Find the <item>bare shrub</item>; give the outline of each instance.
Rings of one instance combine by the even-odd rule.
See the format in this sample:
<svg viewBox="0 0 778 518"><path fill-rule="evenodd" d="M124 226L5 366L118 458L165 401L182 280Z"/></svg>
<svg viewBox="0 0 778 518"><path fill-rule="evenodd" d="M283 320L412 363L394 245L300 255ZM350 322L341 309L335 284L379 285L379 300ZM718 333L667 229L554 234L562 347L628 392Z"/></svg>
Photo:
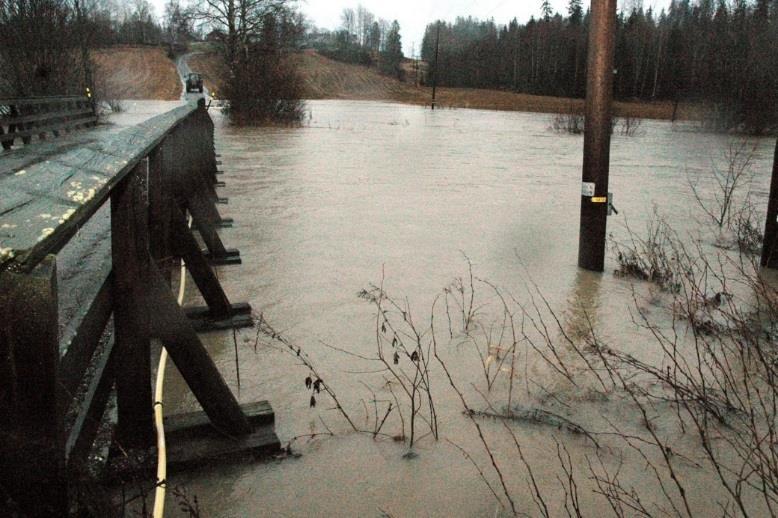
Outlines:
<svg viewBox="0 0 778 518"><path fill-rule="evenodd" d="M645 237L641 237L636 234L627 226L628 239L623 242L617 242L611 238L611 245L615 252L619 267L614 274L619 276L630 277L654 283L664 290L673 291L678 289L678 272L677 251L673 249L677 241L671 228L655 208L652 217L647 221Z"/></svg>
<svg viewBox="0 0 778 518"><path fill-rule="evenodd" d="M83 5L62 0L9 0L0 3L0 87L8 95L23 97L49 95L82 94L91 81L92 64L87 49L91 44L92 34L87 28L89 14Z"/></svg>
<svg viewBox="0 0 778 518"><path fill-rule="evenodd" d="M371 399L364 402L371 426L353 429L380 437L387 421L401 418L404 439L412 443L425 435L445 437L445 429L438 432L431 378L435 370L443 374L472 427L481 451L469 451L454 444L473 465L497 502L511 514L588 516L609 507L616 516L699 516L719 505L723 516L772 516L778 507L778 310L778 291L760 277L757 265L745 256L687 241L656 215L646 237L631 236L636 276L671 286L648 311L643 303L640 284L633 286L630 313L640 344L610 343L599 334L593 308L582 303L571 318L556 311L537 285L528 280L526 303L471 272L442 290L432 304L428 322L418 321L405 298L388 296L382 283L359 294L375 308L376 355L363 357L335 347L331 348L380 365L390 397L381 397L366 383ZM458 379L443 348L476 348L485 382ZM557 455L537 466L519 437L518 426L543 427ZM512 479L518 469L523 474L531 500L518 495ZM309 366L307 355L294 345L286 345L289 352ZM515 449L496 448L495 440L504 440ZM262 322L263 331L280 340L276 332ZM514 393L516 380L524 385L520 394ZM552 471L552 478L541 478L539 471ZM570 446L574 440L585 441L573 450ZM526 366L517 369L520 357Z"/></svg>
<svg viewBox="0 0 778 518"><path fill-rule="evenodd" d="M740 252L750 255L757 255L761 254L764 238L759 217L753 204L749 198L740 209L735 213L733 225L737 247Z"/></svg>
<svg viewBox="0 0 778 518"><path fill-rule="evenodd" d="M584 132L584 124L585 120L584 115L575 112L572 104L567 112L555 114L552 118L552 128L556 133L581 134Z"/></svg>
<svg viewBox="0 0 778 518"><path fill-rule="evenodd" d="M623 136L633 137L639 134L639 131L642 124L642 119L637 117L625 116L617 119L618 133Z"/></svg>
<svg viewBox="0 0 778 518"><path fill-rule="evenodd" d="M105 103L106 103L111 110L112 113L120 113L126 110L125 104L121 100L115 99L106 99Z"/></svg>
<svg viewBox="0 0 778 518"><path fill-rule="evenodd" d="M737 139L730 142L722 154L720 164L714 164L708 173L694 180L689 175L688 182L695 200L706 216L721 230L727 230L732 228L733 220L733 206L737 201L737 196L742 188L749 189L753 174L751 166L755 154L756 144L748 139ZM713 191L709 194L705 194L707 190ZM710 189L705 189L707 184Z"/></svg>

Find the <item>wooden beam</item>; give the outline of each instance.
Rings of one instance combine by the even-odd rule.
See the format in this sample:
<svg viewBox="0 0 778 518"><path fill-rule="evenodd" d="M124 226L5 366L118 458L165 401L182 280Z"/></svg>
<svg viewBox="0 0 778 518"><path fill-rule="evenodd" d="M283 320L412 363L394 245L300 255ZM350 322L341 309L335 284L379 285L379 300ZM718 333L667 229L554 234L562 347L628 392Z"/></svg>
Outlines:
<svg viewBox="0 0 778 518"><path fill-rule="evenodd" d="M242 412L235 398L208 354L158 269L152 264L147 286L145 304L153 317L150 321L151 334L160 339L163 343L176 366L214 426L225 434L235 436L245 435L251 433L251 426Z"/></svg>
<svg viewBox="0 0 778 518"><path fill-rule="evenodd" d="M773 269L778 269L778 140L777 138L775 149L768 206L764 234L763 246L761 258L761 266Z"/></svg>
<svg viewBox="0 0 778 518"><path fill-rule="evenodd" d="M146 448L154 444L148 310L145 304L144 293L152 261L149 252L148 222L147 161L142 161L113 191L111 199L111 224L114 283L114 324L118 361L122 368L117 371L116 382L118 410L118 422L116 440L122 448Z"/></svg>
<svg viewBox="0 0 778 518"><path fill-rule="evenodd" d="M189 271L208 306L212 317L219 320L225 319L232 315L231 305L208 261L202 252L196 240L185 222L185 217L178 208L174 208L173 221L173 233L175 237L177 255L183 258Z"/></svg>
<svg viewBox="0 0 778 518"><path fill-rule="evenodd" d="M94 352L110 318L113 308L113 295L114 281L113 276L109 273L97 294L80 320L77 329L70 329L69 323L62 337L69 342L64 355L60 360L59 373L60 390L62 391L61 401L63 414L70 403L91 361Z"/></svg>
<svg viewBox="0 0 778 518"><path fill-rule="evenodd" d="M171 164L174 159L170 145L167 139L149 156L149 219L150 249L152 257L156 260L163 273L169 281L172 269L175 265L175 260L172 248L172 236L171 232L172 216L172 210L175 204L171 181Z"/></svg>
<svg viewBox="0 0 778 518"><path fill-rule="evenodd" d="M25 517L65 516L67 512L67 494L64 473L64 449L62 441L62 421L57 398L57 366L59 358L56 256L48 256L29 274L6 271L0 274L0 416L0 469L4 488Z"/></svg>

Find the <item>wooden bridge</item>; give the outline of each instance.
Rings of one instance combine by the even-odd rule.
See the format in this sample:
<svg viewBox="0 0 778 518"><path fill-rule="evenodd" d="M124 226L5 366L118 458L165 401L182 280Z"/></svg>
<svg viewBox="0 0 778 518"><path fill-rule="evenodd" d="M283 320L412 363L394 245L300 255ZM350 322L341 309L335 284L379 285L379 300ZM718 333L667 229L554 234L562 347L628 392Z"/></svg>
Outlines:
<svg viewBox="0 0 778 518"><path fill-rule="evenodd" d="M81 101L70 100L40 112L25 112L0 98L0 141L7 150L20 138L23 147L0 154L0 469L6 494L0 494L0 504L11 499L30 516L66 516L70 483L84 467L114 389L118 417L113 434L114 452L149 451L154 445L151 369L152 339L157 339L163 344L205 412L167 418L169 469L201 462L215 456L278 449L272 411L266 401L240 407L200 341L196 332L252 325L250 306L231 302L214 273L213 265L240 263L240 253L225 247L217 230L233 222L220 216L217 206L218 164L213 141L214 128L203 101L186 105L114 134L101 134L97 129L88 142L65 146L45 138L95 121ZM60 324L57 255L96 214L110 212L111 261L108 270L90 274L98 294L80 309L78 316ZM182 258L208 307L182 309L171 291L172 270ZM204 251L186 221L187 212L205 247Z"/></svg>

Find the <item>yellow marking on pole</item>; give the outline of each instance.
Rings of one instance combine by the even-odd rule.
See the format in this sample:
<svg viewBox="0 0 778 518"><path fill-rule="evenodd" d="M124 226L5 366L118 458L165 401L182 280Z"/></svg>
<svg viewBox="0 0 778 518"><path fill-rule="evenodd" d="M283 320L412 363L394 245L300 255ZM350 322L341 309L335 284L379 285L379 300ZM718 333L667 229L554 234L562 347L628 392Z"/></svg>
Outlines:
<svg viewBox="0 0 778 518"><path fill-rule="evenodd" d="M592 203L607 203L608 199L607 197L592 197L591 199Z"/></svg>

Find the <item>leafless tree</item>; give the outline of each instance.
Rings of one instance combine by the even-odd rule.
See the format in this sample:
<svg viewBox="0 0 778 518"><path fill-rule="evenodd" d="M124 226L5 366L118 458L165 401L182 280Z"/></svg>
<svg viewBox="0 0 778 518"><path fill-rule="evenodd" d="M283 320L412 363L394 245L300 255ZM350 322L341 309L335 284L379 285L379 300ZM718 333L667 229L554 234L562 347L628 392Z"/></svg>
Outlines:
<svg viewBox="0 0 778 518"><path fill-rule="evenodd" d="M88 51L90 45L89 18L95 4L90 0L0 0L0 79L0 88L4 89L6 95L23 96L83 93L85 86L91 86L91 67Z"/></svg>

